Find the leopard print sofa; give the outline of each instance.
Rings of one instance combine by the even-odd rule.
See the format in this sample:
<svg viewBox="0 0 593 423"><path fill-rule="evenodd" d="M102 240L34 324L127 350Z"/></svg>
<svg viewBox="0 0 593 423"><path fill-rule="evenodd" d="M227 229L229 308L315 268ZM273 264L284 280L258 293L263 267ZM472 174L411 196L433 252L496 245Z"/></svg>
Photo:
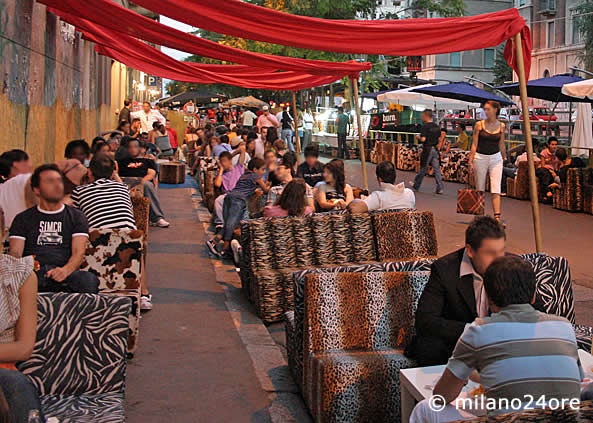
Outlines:
<svg viewBox="0 0 593 423"><path fill-rule="evenodd" d="M311 275L321 275L325 278L334 279L345 273L350 275L354 273L369 274L383 274L387 272L427 272L435 258L427 258L405 261L352 265L336 267L304 269L293 274L294 284L294 312L287 312L285 322L288 363L295 380L305 394L311 376L303 373L303 368L308 364L304 360L307 324L306 319L307 296L312 289L307 288ZM563 316L573 323L579 348L592 351L593 328L575 324L574 303L570 273L567 260L562 257L553 257L542 254L528 254L521 256L533 265L537 280L536 303L537 308L552 314ZM334 289L322 295L337 303L338 292ZM340 322L344 321L335 317Z"/></svg>
<svg viewBox="0 0 593 423"><path fill-rule="evenodd" d="M560 189L555 190L553 200L553 207L562 210L573 212L579 212L584 211L589 213L593 213L592 206L593 201L592 197L593 193L593 168L574 168L568 170L566 183L563 183Z"/></svg>
<svg viewBox="0 0 593 423"><path fill-rule="evenodd" d="M144 234L142 230L104 229L91 229L85 257L80 269L96 274L100 281L99 290L101 294L128 297L132 300L132 313L129 320L130 332L128 339L128 351L131 355L136 351L139 333L140 315L140 281L142 277L141 263L145 246L144 239Z"/></svg>
<svg viewBox="0 0 593 423"><path fill-rule="evenodd" d="M400 421L400 402L399 369L413 367L417 364L403 355L403 350L414 334L414 317L420 295L429 278L429 272L379 272L375 273L320 273L308 275L305 290L304 376L304 398L316 422L351 422L356 421L389 422Z"/></svg>
<svg viewBox="0 0 593 423"><path fill-rule="evenodd" d="M334 266L338 264L361 263L415 256L430 256L438 254L433 214L427 211L386 211L358 214L340 213L323 213L300 217L267 218L253 219L242 222L241 233L242 254L240 268L242 287L247 297L255 306L258 316L266 323L281 321L285 312L293 309L293 290L292 273L304 268Z"/></svg>

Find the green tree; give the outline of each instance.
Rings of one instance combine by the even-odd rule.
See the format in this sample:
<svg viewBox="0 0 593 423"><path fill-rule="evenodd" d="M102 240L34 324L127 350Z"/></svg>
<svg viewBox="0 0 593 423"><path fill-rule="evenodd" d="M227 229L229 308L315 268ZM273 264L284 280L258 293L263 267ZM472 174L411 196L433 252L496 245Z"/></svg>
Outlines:
<svg viewBox="0 0 593 423"><path fill-rule="evenodd" d="M583 64L588 71L593 71L593 2L589 1L585 1L577 6L577 15L581 15L576 17L574 23L577 29L581 34L585 45L583 54L581 57Z"/></svg>
<svg viewBox="0 0 593 423"><path fill-rule="evenodd" d="M251 3L293 14L328 19L374 19L377 15L377 0L247 0ZM208 31L198 30L196 34L209 40L233 47L256 52L282 56L293 57L315 60L342 61L364 58L364 60L375 63L380 62L379 56L366 56L310 50L255 41L215 33ZM424 16L427 11L434 12L444 17L459 16L464 14L464 0L415 0L410 8L412 16ZM382 81L389 77L388 66L385 62L374 66L372 70L363 74L363 85L367 88L379 89L385 86ZM258 94L270 96L270 91L249 90L217 84L218 91L228 95L254 95ZM228 64L221 61L193 55L183 59L190 62ZM381 61L390 60L400 62L405 59L386 56L381 56ZM389 19L398 19L396 15L382 16L378 17ZM185 84L189 88L194 88L200 84ZM407 12L402 8L401 12Z"/></svg>
<svg viewBox="0 0 593 423"><path fill-rule="evenodd" d="M503 55L504 46L499 46L497 49L493 72L495 76L494 81L494 85L503 85L507 81L512 81L513 77L513 70L507 62Z"/></svg>

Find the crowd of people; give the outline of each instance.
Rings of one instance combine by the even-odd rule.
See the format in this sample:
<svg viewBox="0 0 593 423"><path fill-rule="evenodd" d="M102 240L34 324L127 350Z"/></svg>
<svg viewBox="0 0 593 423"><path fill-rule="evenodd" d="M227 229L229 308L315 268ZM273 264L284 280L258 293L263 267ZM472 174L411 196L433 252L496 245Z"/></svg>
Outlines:
<svg viewBox="0 0 593 423"><path fill-rule="evenodd" d="M205 243L208 249L215 257L232 258L231 243L242 219L248 216L248 199L255 194L262 199L263 217L295 216L335 210L348 210L353 213L392 208L404 209L415 207L414 193L402 183L395 185L396 173L394 165L388 161L377 166L377 179L380 185L380 190L363 199L355 199L353 187L346 183L344 163L341 159L334 159L324 165L319 159L318 148L308 142L304 148L304 162L298 165L293 143L294 132L289 132L288 123L293 124L294 120L286 107L276 115L271 113L268 106L263 106L257 119L250 115L244 119L245 111L229 123L209 123L199 130L190 129L188 133L188 147L197 157L192 166L192 176L197 173L201 157L215 161L218 171L213 184L222 193L214 201L214 221L216 228L216 235ZM303 126L314 121L307 109L303 115ZM345 132L349 126L348 116L342 112L344 122L341 126ZM311 131L313 126L305 127L304 131Z"/></svg>
<svg viewBox="0 0 593 423"><path fill-rule="evenodd" d="M3 284L0 288L0 386L9 403L13 422L27 421L28 410L42 408L35 388L27 378L16 371L15 363L31 357L36 335L36 297L38 292L98 293L99 281L94 273L81 270L90 228L136 229L130 188L138 187L150 201L149 219L152 226L168 228L157 190L159 169L157 159L180 153L195 156L190 173L196 175L202 159L218 166L214 184L221 192L214 202L215 236L205 244L215 257L232 258L231 242L248 211L249 199L260 198L264 217L302 216L337 210L354 213L415 208L415 193L397 181L394 163L385 160L375 167L379 189L362 198L355 198L354 188L347 183L343 159L339 158L322 164L317 147L305 141L304 160L299 166L294 150L294 119L286 107L276 117L265 105L258 114L246 109L232 119L221 109L211 115L214 122L199 128L189 127L182 144L168 120L146 102L139 112L130 111L130 101L126 100L117 129L97 136L89 145L84 139L68 142L62 160L34 168L26 151L10 150L0 156L0 225L9 255L0 255ZM444 399L443 409L436 412L428 401L419 402L412 414L412 422L445 422L471 417L448 404L457 397L469 379L480 382L496 398L536 393L561 398L593 398L591 385L581 393L582 368L578 359L576 337L568 320L538 311L535 300L535 274L530 264L505 251L506 235L499 208L502 176L512 176L527 154L513 149L508 154L517 156L512 166L504 147L504 126L497 118L501 105L489 101L484 107L486 118L475 125L472 142L460 123L456 143L450 144L429 110L423 112L421 168L412 187L419 191L429 164L435 169L436 193L444 191L438 160L453 146L470 149L469 163L479 189L483 190L489 177L495 217L477 217L466 230L464 247L435 261L416 313L416 334L404 353L423 366L446 364L446 369L433 390ZM548 198L551 191L566 180L567 169L579 166L578 160L569 158L553 136L536 158L537 174ZM152 298L144 279L141 283L141 310L152 310ZM340 157L348 157L343 134L350 124L339 114ZM305 136L310 129L306 109L301 120Z"/></svg>

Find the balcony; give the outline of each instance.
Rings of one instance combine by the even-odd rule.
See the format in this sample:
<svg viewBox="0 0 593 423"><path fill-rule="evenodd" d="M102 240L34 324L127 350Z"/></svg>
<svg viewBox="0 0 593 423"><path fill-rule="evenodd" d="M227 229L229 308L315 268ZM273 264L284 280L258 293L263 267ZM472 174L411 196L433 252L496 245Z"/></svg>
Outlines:
<svg viewBox="0 0 593 423"><path fill-rule="evenodd" d="M557 11L556 6L556 0L540 0L539 7L539 13L545 16L555 16Z"/></svg>

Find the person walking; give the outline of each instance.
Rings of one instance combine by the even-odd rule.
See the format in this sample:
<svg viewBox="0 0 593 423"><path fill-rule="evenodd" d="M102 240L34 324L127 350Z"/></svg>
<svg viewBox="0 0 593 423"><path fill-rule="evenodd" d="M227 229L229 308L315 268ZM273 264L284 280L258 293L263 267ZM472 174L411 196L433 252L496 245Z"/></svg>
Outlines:
<svg viewBox="0 0 593 423"><path fill-rule="evenodd" d="M504 140L505 124L499 121L498 118L501 108L500 103L490 100L485 103L484 108L486 119L476 123L473 134L473 142L468 161L470 172L474 174L476 189L481 191L485 191L486 185L486 177L489 176L490 180L490 190L492 197L492 202L494 213L494 217L501 222L501 183L503 171L503 163L506 158L506 153Z"/></svg>
<svg viewBox="0 0 593 423"><path fill-rule="evenodd" d="M303 115L302 123L303 122L304 133L302 145L303 151L308 145L312 144L312 137L314 122L315 121L310 108L307 108Z"/></svg>
<svg viewBox="0 0 593 423"><path fill-rule="evenodd" d="M433 122L433 113L431 109L427 109L422 112L421 118L424 124L421 129L420 134L415 136L424 145L420 157L420 169L414 180L413 185L414 191L419 191L424 177L426 174L429 165L433 166L436 185L436 194L442 194L444 188L440 166L440 160L439 153L437 149L441 132L440 128L437 124Z"/></svg>
<svg viewBox="0 0 593 423"><path fill-rule="evenodd" d="M338 107L338 114L336 120L337 133L338 147L338 158L343 159L349 159L347 144L347 136L350 123L350 117L344 111L343 107Z"/></svg>
<svg viewBox="0 0 593 423"><path fill-rule="evenodd" d="M289 112L288 107L284 106L281 116L281 138L284 140L290 151L295 151L292 141L293 133L293 124L294 120Z"/></svg>

